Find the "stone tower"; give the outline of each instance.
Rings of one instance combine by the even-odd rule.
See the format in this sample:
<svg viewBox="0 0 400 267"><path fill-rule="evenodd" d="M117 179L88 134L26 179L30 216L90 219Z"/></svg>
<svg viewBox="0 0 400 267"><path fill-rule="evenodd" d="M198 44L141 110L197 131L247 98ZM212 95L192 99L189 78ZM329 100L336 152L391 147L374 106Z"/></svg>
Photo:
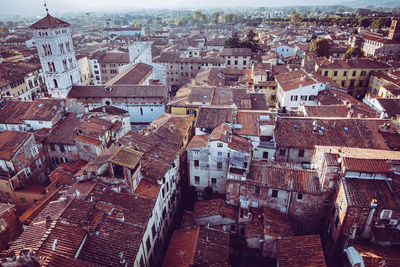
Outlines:
<svg viewBox="0 0 400 267"><path fill-rule="evenodd" d="M47 87L50 94L56 98L65 98L73 85L77 85L79 82L79 72L69 26L70 24L57 18L51 16L47 10L47 16L30 26L33 31L35 43L39 56Z"/></svg>
<svg viewBox="0 0 400 267"><path fill-rule="evenodd" d="M400 21L398 20L392 20L392 21L388 36L388 39L393 40L400 41Z"/></svg>

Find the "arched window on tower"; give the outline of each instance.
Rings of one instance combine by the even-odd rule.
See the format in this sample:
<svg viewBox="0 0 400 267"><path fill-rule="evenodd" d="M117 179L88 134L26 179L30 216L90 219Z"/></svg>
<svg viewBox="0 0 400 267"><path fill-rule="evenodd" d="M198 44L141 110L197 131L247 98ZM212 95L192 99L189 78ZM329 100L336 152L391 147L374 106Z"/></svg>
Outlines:
<svg viewBox="0 0 400 267"><path fill-rule="evenodd" d="M47 55L47 50L45 45L43 43L42 48L43 46L43 51L44 55Z"/></svg>
<svg viewBox="0 0 400 267"><path fill-rule="evenodd" d="M70 43L68 42L66 42L66 50L69 51L70 51Z"/></svg>
<svg viewBox="0 0 400 267"><path fill-rule="evenodd" d="M61 54L62 53L64 53L64 47L63 43L60 43L59 46Z"/></svg>
<svg viewBox="0 0 400 267"><path fill-rule="evenodd" d="M72 75L70 75L71 84L73 85L74 84L73 81Z"/></svg>
<svg viewBox="0 0 400 267"><path fill-rule="evenodd" d="M58 88L58 83L56 79L53 79L54 84L54 88Z"/></svg>
<svg viewBox="0 0 400 267"><path fill-rule="evenodd" d="M73 59L71 58L69 58L69 63L71 69L73 66Z"/></svg>
<svg viewBox="0 0 400 267"><path fill-rule="evenodd" d="M52 64L52 68L54 72L56 71L55 67L54 62L50 63Z"/></svg>
<svg viewBox="0 0 400 267"><path fill-rule="evenodd" d="M62 59L64 60L61 62L63 62L64 70L67 70L67 63L66 59Z"/></svg>
<svg viewBox="0 0 400 267"><path fill-rule="evenodd" d="M48 67L50 72L52 72L52 67L50 62L48 62Z"/></svg>
<svg viewBox="0 0 400 267"><path fill-rule="evenodd" d="M52 55L51 45L47 45L48 49L48 55Z"/></svg>
<svg viewBox="0 0 400 267"><path fill-rule="evenodd" d="M29 80L28 84L29 82L29 88L32 89L33 88L33 84L31 80Z"/></svg>

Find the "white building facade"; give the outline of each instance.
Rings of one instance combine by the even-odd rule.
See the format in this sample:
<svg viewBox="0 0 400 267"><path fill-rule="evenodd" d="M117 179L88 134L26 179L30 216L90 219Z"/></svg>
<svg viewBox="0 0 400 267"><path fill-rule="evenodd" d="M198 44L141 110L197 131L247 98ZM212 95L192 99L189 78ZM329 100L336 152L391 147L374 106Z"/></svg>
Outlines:
<svg viewBox="0 0 400 267"><path fill-rule="evenodd" d="M79 84L80 78L72 40L70 28L68 23L47 14L47 16L30 26L33 31L36 46L42 67L48 91L54 98L65 98L73 85Z"/></svg>

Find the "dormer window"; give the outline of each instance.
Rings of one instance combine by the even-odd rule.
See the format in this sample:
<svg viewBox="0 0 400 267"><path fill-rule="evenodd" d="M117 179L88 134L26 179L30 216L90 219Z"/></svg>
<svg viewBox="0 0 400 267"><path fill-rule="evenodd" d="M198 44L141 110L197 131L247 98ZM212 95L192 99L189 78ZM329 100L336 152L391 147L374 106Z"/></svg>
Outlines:
<svg viewBox="0 0 400 267"><path fill-rule="evenodd" d="M390 219L392 214L392 210L388 210L384 209L384 211L383 209L380 215L380 219L387 220L389 220Z"/></svg>

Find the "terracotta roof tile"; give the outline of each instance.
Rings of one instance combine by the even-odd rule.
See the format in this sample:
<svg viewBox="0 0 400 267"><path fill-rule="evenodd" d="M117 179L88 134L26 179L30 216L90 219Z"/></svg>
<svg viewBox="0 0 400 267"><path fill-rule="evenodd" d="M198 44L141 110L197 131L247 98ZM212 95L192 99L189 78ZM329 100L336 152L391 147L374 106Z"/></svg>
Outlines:
<svg viewBox="0 0 400 267"><path fill-rule="evenodd" d="M198 136L193 136L193 137L190 142L188 146L187 145L187 149L194 149L207 147L208 143L208 135L200 135Z"/></svg>
<svg viewBox="0 0 400 267"><path fill-rule="evenodd" d="M277 241L277 259L280 267L286 267L325 267L326 265L321 243L319 235L308 235L304 236L300 236L286 237L281 239Z"/></svg>
<svg viewBox="0 0 400 267"><path fill-rule="evenodd" d="M312 194L320 194L320 187L318 175L315 171L301 169L292 165L288 164L279 164L271 163L264 161L252 161L250 165L250 172L248 176L248 180L255 181L269 187L279 189L296 191L297 192Z"/></svg>
<svg viewBox="0 0 400 267"><path fill-rule="evenodd" d="M287 215L282 213L279 211L272 209L268 208L264 208L263 212L264 216L264 234L274 238L280 239L280 238L294 235L292 224Z"/></svg>
<svg viewBox="0 0 400 267"><path fill-rule="evenodd" d="M197 118L195 126L198 128L210 128L212 129L218 126L219 124L224 123L232 123L234 118L233 108L231 107L222 107L209 106L205 107L200 107L199 109Z"/></svg>
<svg viewBox="0 0 400 267"><path fill-rule="evenodd" d="M363 159L357 158L343 157L343 163L342 163L346 170L352 171L367 172L372 172L389 173L393 172L393 170L391 166L387 160L381 159Z"/></svg>
<svg viewBox="0 0 400 267"><path fill-rule="evenodd" d="M65 27L69 27L70 24L64 21L57 18L50 16L52 15L46 14L48 15L30 26L30 28L35 29L43 29L52 28Z"/></svg>
<svg viewBox="0 0 400 267"><path fill-rule="evenodd" d="M214 216L219 215L225 218L229 218L230 219L235 220L237 216L237 212L235 207L228 204L223 200L221 199L214 199L210 200L200 201L195 202L194 213L194 218L202 218Z"/></svg>
<svg viewBox="0 0 400 267"><path fill-rule="evenodd" d="M29 138L34 134L26 132L11 131L7 130L1 133L0 134L0 159L3 160L10 160L14 155Z"/></svg>
<svg viewBox="0 0 400 267"><path fill-rule="evenodd" d="M398 194L398 185L392 182L388 182L384 180L371 180L352 178L348 178L346 179L342 179L343 186L347 201L349 206L369 207L372 199L376 199L380 208L397 209L400 207L400 198Z"/></svg>

